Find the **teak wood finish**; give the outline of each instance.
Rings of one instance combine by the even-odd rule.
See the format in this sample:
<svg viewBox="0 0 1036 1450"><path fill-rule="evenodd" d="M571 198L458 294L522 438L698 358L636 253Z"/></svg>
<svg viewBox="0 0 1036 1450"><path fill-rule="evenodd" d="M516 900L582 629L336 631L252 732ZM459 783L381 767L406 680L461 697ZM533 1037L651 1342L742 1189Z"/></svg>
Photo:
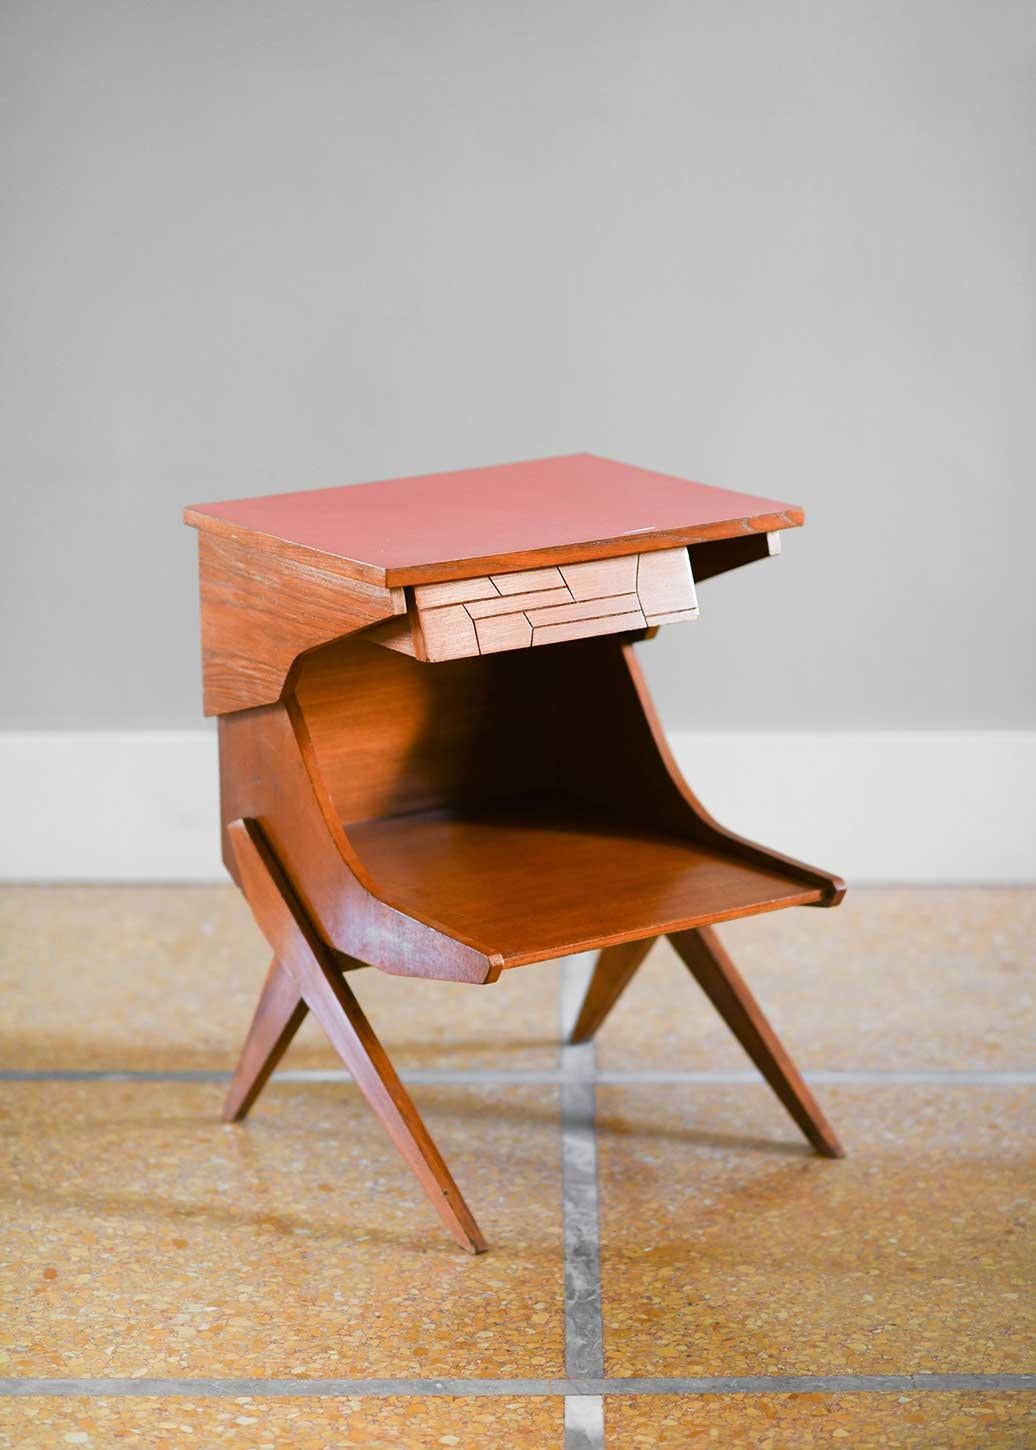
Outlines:
<svg viewBox="0 0 1036 1450"><path fill-rule="evenodd" d="M418 1179L455 1240L469 1252L484 1252L486 1245L471 1214L410 1099L337 966L301 908L254 821L234 821L228 828L240 877L257 922L276 954L276 959L307 1008L313 1012L363 1094ZM293 1005L274 1048L301 1020L297 1004ZM290 994L285 993L278 1004L282 1014L289 1005Z"/></svg>
<svg viewBox="0 0 1036 1450"><path fill-rule="evenodd" d="M834 1158L845 1156L843 1147L715 932L709 926L670 934L674 948L745 1051L809 1141L821 1155ZM637 941L606 949L600 955L570 1039L574 1043L584 1042L595 1034L635 974L652 942Z"/></svg>
<svg viewBox="0 0 1036 1450"><path fill-rule="evenodd" d="M596 1031L658 936L666 935L816 1150L837 1157L839 1142L711 929L716 922L794 905L835 906L845 890L840 879L733 834L714 821L688 787L672 759L634 656L635 643L669 620L697 617L696 581L772 555L780 547L776 530L802 522L800 510L577 455L569 459L191 509L187 520L199 526L205 710L219 715L223 857L275 953L223 1112L230 1122L245 1116L311 1009L458 1243L478 1253L485 1241L342 974L365 964L397 975L485 984L509 969L592 948L602 952L574 1033L579 1041Z"/></svg>

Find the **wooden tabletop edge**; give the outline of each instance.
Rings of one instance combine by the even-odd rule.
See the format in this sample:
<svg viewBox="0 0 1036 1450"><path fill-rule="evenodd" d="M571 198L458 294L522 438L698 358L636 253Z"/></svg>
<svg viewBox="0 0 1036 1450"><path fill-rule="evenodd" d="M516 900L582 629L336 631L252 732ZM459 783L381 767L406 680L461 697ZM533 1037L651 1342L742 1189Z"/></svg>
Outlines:
<svg viewBox="0 0 1036 1450"><path fill-rule="evenodd" d="M489 555L411 565L386 565L385 580L389 587L435 583L549 566L564 562L578 562L656 551L750 534L773 532L800 526L804 523L804 511L796 506L788 506L782 511L707 524L613 536L602 539L543 546L502 555Z"/></svg>
<svg viewBox="0 0 1036 1450"><path fill-rule="evenodd" d="M202 506L192 504L183 509L183 523L199 530L230 538L257 551L303 560L342 576L390 589L549 566L562 562L580 562L659 550L802 526L805 520L804 509L790 504L779 511L683 527L623 534L600 539L553 544L501 554L492 554L414 564L380 566L244 526L206 512Z"/></svg>

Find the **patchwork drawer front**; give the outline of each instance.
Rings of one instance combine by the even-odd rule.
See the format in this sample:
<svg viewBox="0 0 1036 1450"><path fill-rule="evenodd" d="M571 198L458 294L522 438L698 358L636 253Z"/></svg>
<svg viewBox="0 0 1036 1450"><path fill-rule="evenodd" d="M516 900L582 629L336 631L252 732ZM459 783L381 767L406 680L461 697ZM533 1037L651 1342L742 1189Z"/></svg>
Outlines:
<svg viewBox="0 0 1036 1450"><path fill-rule="evenodd" d="M697 618L698 610L689 556L686 547L415 587L408 613L372 631L370 637L386 647L434 662L620 632Z"/></svg>

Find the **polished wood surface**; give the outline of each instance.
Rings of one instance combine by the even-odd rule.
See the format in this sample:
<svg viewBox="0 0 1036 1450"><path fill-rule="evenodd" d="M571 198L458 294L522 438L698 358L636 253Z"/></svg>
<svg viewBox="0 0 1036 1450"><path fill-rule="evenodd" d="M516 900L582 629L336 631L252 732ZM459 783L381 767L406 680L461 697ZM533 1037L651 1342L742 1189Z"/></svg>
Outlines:
<svg viewBox="0 0 1036 1450"><path fill-rule="evenodd" d="M496 980L503 960L486 954L433 917L403 911L388 892L373 883L342 828L320 776L303 719L294 705L281 704L238 713L220 720L221 798L224 826L224 861L235 880L239 875L228 824L242 815L257 820L308 914L324 941L339 953L395 974L480 983Z"/></svg>
<svg viewBox="0 0 1036 1450"><path fill-rule="evenodd" d="M819 887L816 905L835 906L844 897L845 883L838 876L762 846L721 826L689 787L673 757L649 693L632 642L609 639L594 639L551 652L551 662L560 695L570 705L556 716L565 737L564 757L569 791L650 830L693 838L697 843L770 871L787 874L795 881Z"/></svg>
<svg viewBox="0 0 1036 1450"><path fill-rule="evenodd" d="M793 904L834 904L844 889L839 879L726 832L703 810L667 754L629 645L603 639L429 667L357 640L316 652L303 663L292 702L226 717L222 722L224 819L248 815L260 820L330 946L392 972L473 981L492 981L503 966ZM595 880L615 885L612 902L599 900ZM601 724L589 732L582 723L591 716ZM491 842L493 859L483 862L481 852Z"/></svg>
<svg viewBox="0 0 1036 1450"><path fill-rule="evenodd" d="M201 534L199 540L204 713L222 714L278 700L295 661L308 650L405 611L403 591L374 586L299 562L252 551L233 539Z"/></svg>
<svg viewBox="0 0 1036 1450"><path fill-rule="evenodd" d="M710 927L670 935L673 946L752 1061L810 1142L821 1155L836 1158L844 1156L844 1148L716 934Z"/></svg>
<svg viewBox="0 0 1036 1450"><path fill-rule="evenodd" d="M540 667L545 651L464 659L430 666L379 648L362 639L343 641L309 657L297 673L296 702L310 741L316 773L326 791L335 821L349 823L489 799L503 792L517 795L547 789L559 781L563 765L557 715L567 702L556 699L553 672L547 677Z"/></svg>
<svg viewBox="0 0 1036 1450"><path fill-rule="evenodd" d="M311 655L297 677L297 702L328 808L375 895L479 949L485 960L513 966L595 946L795 904L825 904L843 889L837 878L729 834L708 816L660 745L631 646L614 639L597 639L529 652L427 666L356 639ZM329 938L348 951L344 936Z"/></svg>
<svg viewBox="0 0 1036 1450"><path fill-rule="evenodd" d="M570 562L599 559L797 526L803 522L803 511L793 504L720 489L588 454L576 454L493 467L191 506L184 518L198 529L245 539L255 551L300 557L300 550L331 556L356 577L381 586L415 585Z"/></svg>
<svg viewBox="0 0 1036 1450"><path fill-rule="evenodd" d="M471 1253L483 1252L487 1246L472 1215L407 1092L340 971L308 919L256 822L245 820L232 821L228 828L243 891L258 925L306 1006L312 1011L358 1087L421 1184L434 1208L457 1243Z"/></svg>
<svg viewBox="0 0 1036 1450"><path fill-rule="evenodd" d="M483 808L409 815L350 825L348 835L371 877L406 911L431 914L488 953L499 954L506 969L637 937L652 937L702 922L722 920L821 901L821 889L686 840L641 830L629 822L584 807L575 810L563 795L491 803Z"/></svg>

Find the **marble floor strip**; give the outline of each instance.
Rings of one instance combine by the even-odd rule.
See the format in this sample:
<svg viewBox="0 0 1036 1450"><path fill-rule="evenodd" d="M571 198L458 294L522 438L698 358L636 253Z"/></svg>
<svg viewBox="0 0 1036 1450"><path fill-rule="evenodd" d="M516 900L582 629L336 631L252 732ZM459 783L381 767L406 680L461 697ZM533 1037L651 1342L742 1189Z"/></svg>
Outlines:
<svg viewBox="0 0 1036 1450"><path fill-rule="evenodd" d="M604 1401L602 1395L567 1394L564 1400L564 1450L601 1450L604 1445Z"/></svg>
<svg viewBox="0 0 1036 1450"><path fill-rule="evenodd" d="M594 1066L592 1048L590 1055L578 1060L580 1066L555 1069L422 1069L400 1070L399 1077L410 1085L563 1085L575 1076L597 1085L663 1085L667 1084L746 1085L764 1081L754 1069L655 1070L647 1069L600 1069ZM937 1069L906 1070L823 1069L803 1072L803 1077L814 1085L939 1085L1036 1086L1036 1070L1018 1069L1003 1070ZM62 1069L0 1069L0 1082L160 1082L227 1083L233 1074L228 1070L206 1069L176 1070ZM345 1069L301 1069L277 1071L270 1083L346 1083L352 1080Z"/></svg>
<svg viewBox="0 0 1036 1450"><path fill-rule="evenodd" d="M592 971L593 956L566 959L560 977L561 1099L564 1246L565 1358L566 1375L602 1379L604 1374L594 1081L595 1049L592 1041L572 1046L567 1040L575 1021ZM565 1397L565 1450L600 1450L604 1443L603 1403L599 1396L578 1395Z"/></svg>
<svg viewBox="0 0 1036 1450"><path fill-rule="evenodd" d="M272 1379L83 1378L79 1379L16 1378L0 1379L0 1396L71 1397L300 1397L475 1397L486 1396L521 1397L565 1396L584 1399L608 1396L806 1393L942 1392L953 1391L1036 1391L1036 1374L917 1374L816 1376L792 1375L726 1377L567 1377L559 1379L348 1379Z"/></svg>

